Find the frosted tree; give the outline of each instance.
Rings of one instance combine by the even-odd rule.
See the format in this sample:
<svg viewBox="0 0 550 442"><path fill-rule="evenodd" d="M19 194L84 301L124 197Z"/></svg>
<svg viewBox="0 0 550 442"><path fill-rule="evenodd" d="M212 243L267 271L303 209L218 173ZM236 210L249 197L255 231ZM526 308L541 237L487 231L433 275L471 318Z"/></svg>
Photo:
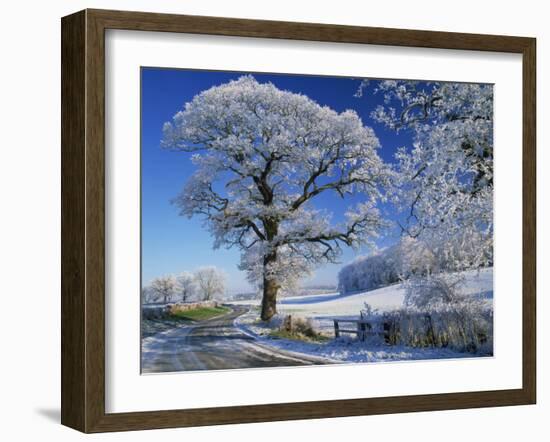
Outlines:
<svg viewBox="0 0 550 442"><path fill-rule="evenodd" d="M225 290L225 274L215 266L200 267L194 274L194 281L198 289L202 296L202 299L206 301L212 300L217 294L223 294Z"/></svg>
<svg viewBox="0 0 550 442"><path fill-rule="evenodd" d="M196 293L197 287L195 279L193 274L189 272L185 271L176 276L176 291L181 301L184 302L188 301L190 297Z"/></svg>
<svg viewBox="0 0 550 442"><path fill-rule="evenodd" d="M150 286L147 286L142 288L141 293L141 300L142 304L147 304L155 301L155 295L151 290Z"/></svg>
<svg viewBox="0 0 550 442"><path fill-rule="evenodd" d="M158 277L152 280L150 286L150 290L153 295L155 299L159 299L163 301L161 302L167 303L171 301L175 294L176 288L176 281L174 277L170 275Z"/></svg>
<svg viewBox="0 0 550 442"><path fill-rule="evenodd" d="M194 153L192 158L197 169L175 201L184 216L201 215L215 238L215 247L237 247L242 251L241 268L248 272L249 279L259 286L263 292L261 318L268 321L276 312L276 301L279 290L305 275L321 263L336 261L343 246L357 246L368 243L383 224L375 203L381 197L380 186L387 182L388 172L376 151L380 144L372 129L365 127L354 111L336 112L302 95L280 90L270 83L260 84L251 76L243 76L237 80L206 90L195 97L163 127L163 146L171 150ZM330 213L316 209L313 203L319 196L331 191L343 198L361 194L361 202L347 212L347 221L337 224L332 222Z"/></svg>
<svg viewBox="0 0 550 442"><path fill-rule="evenodd" d="M492 264L493 210L493 90L492 85L456 83L421 83L413 81L388 81L379 82L376 92L383 94L385 104L377 107L371 117L396 131L408 131L412 133L414 141L412 148L399 150L396 156L397 166L394 200L404 213L400 225L403 232L412 237L423 237L427 243L434 247L436 254L445 261L444 267L459 269Z"/></svg>

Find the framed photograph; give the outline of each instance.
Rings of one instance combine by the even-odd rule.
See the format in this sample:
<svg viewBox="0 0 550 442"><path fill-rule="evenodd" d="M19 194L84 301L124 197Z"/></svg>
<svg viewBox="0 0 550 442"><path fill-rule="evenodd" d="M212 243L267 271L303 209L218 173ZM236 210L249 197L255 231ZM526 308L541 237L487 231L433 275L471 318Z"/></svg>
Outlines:
<svg viewBox="0 0 550 442"><path fill-rule="evenodd" d="M536 277L535 38L96 10L87 10L62 18L62 423L85 433L528 404L536 401Z"/></svg>

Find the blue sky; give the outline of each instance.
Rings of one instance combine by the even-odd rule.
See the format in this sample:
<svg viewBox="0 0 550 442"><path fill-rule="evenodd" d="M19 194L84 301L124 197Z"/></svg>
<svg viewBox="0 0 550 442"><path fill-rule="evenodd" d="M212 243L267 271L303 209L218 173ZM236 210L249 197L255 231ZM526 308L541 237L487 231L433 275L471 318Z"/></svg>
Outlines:
<svg viewBox="0 0 550 442"><path fill-rule="evenodd" d="M198 93L215 85L222 84L248 73L149 68L141 68L141 98L142 246L142 283L146 284L153 278L164 274L191 271L201 266L214 265L223 269L228 275L228 292L250 291L251 287L245 280L246 275L237 268L240 257L239 250L213 249L211 237L199 218L188 219L178 215L178 209L169 201L177 196L188 178L195 171L188 153L166 151L160 148L163 124L167 121ZM260 82L271 82L278 88L304 94L322 105L326 105L339 112L353 108L359 115L365 125L373 128L382 146L378 152L384 161L391 162L398 147L411 145L410 135L404 132L398 135L372 120L369 113L384 99L380 94L372 94L377 82L372 80L360 98L354 97L361 80L344 77L325 77L279 74L266 74L250 73ZM316 207L332 211L334 223L340 221L349 204L359 202L360 198L343 201L335 195L327 194L315 202ZM319 269L306 284L336 284L336 276L341 265L326 265ZM397 232L377 242L381 248L397 240ZM343 264L358 255L352 249L346 249L341 259ZM396 215L389 208L382 207L390 219ZM358 254L368 253L367 249Z"/></svg>

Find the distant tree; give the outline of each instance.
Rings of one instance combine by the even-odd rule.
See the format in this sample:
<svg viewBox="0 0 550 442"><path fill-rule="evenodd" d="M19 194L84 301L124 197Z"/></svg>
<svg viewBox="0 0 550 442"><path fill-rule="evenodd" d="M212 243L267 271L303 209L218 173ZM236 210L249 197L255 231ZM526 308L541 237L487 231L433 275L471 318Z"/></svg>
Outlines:
<svg viewBox="0 0 550 442"><path fill-rule="evenodd" d="M194 280L202 297L203 300L207 301L213 299L215 295L224 293L225 289L225 277L224 272L213 266L199 268L194 274Z"/></svg>
<svg viewBox="0 0 550 442"><path fill-rule="evenodd" d="M150 286L146 286L142 288L141 295L142 302L143 304L147 304L155 301L155 295L152 291Z"/></svg>
<svg viewBox="0 0 550 442"><path fill-rule="evenodd" d="M196 293L197 289L197 285L194 277L192 273L185 271L176 276L176 290L177 294L182 302L186 302Z"/></svg>
<svg viewBox="0 0 550 442"><path fill-rule="evenodd" d="M437 265L436 258L430 249L422 241L411 238L405 236L397 243L392 246L374 253L369 256L359 256L341 268L338 275L338 285L340 293L346 293L363 290L369 290L395 283L408 278L415 273L425 275L434 270Z"/></svg>
<svg viewBox="0 0 550 442"><path fill-rule="evenodd" d="M163 147L174 151L193 152L192 160L198 168L175 201L184 216L203 216L215 239L215 247L238 247L241 251L241 267L263 292L261 318L268 321L276 312L276 301L279 290L306 276L319 264L336 262L344 246L357 247L371 242L383 223L375 204L381 196L381 188L388 180L389 172L377 153L379 142L372 129L365 127L357 114L349 109L341 113L318 104L304 95L280 90L270 83L260 84L251 76L243 76L237 80L206 90L195 97L163 127ZM343 198L358 196L360 202L346 213L346 221L339 224L331 223L331 213L316 209L312 203L320 196L331 192Z"/></svg>
<svg viewBox="0 0 550 442"><path fill-rule="evenodd" d="M150 285L150 289L156 299L161 299L165 303L170 302L175 294L176 290L176 281L174 277L170 275L166 275L168 276L163 276L153 279Z"/></svg>

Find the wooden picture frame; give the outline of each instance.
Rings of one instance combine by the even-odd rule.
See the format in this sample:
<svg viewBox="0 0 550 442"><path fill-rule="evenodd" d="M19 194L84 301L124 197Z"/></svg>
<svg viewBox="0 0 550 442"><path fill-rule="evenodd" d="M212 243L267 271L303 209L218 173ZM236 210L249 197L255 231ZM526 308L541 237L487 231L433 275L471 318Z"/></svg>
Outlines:
<svg viewBox="0 0 550 442"><path fill-rule="evenodd" d="M529 404L536 401L536 255L536 41L532 38L302 23L99 10L84 10L62 19L62 358L62 424L84 432L98 432L334 417ZM288 403L110 414L105 412L105 84L105 29L133 30L298 40L500 52L521 54L523 67L523 320L522 387L518 389Z"/></svg>

